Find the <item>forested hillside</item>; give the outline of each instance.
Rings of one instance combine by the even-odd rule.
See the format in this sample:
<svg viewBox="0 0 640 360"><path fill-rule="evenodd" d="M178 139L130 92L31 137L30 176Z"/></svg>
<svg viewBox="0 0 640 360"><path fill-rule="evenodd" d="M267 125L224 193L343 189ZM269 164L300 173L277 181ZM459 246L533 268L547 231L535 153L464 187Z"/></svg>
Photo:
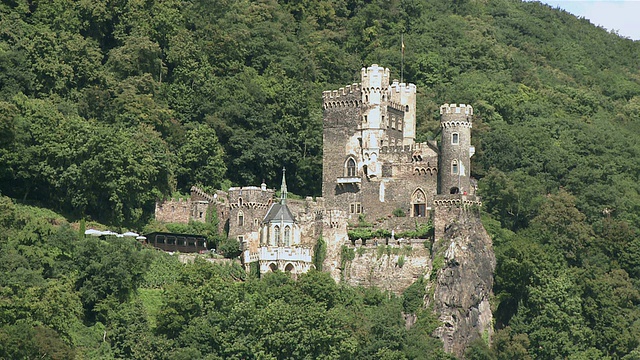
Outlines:
<svg viewBox="0 0 640 360"><path fill-rule="evenodd" d="M348 289L327 282L321 274L308 275L308 286L279 277L241 282L232 269L175 265L178 278L151 279L162 256L131 244L79 238L60 216L25 206L29 204L53 209L73 221L86 218L117 226L141 227L148 222L156 200L196 184L209 189L238 185L277 184L279 169L286 165L290 191L303 195L320 195L322 165L321 92L356 81L360 67L375 63L388 67L400 77L402 33L405 45L404 80L418 85L418 140L438 139L438 105L447 102L469 103L475 107L473 176L479 179L485 226L493 236L497 260L494 309L496 333L490 350L482 342L470 349L469 358L526 359L640 359L640 43L625 39L571 15L540 4L510 0L295 1L175 0L63 0L41 1L12 0L0 3L0 269L0 356L17 359L44 355L34 350L49 346L48 358L194 358L341 358L419 359L444 357L428 334L434 323L425 310L420 326L406 331L401 320L402 298L389 298L372 290ZM306 326L303 338L272 336Z"/></svg>

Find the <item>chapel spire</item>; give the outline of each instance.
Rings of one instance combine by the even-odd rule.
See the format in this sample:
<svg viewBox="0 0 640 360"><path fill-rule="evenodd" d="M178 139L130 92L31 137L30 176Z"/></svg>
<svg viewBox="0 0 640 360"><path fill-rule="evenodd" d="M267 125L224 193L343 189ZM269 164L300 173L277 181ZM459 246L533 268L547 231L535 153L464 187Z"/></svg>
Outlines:
<svg viewBox="0 0 640 360"><path fill-rule="evenodd" d="M287 188L285 176L286 171L285 167L283 167L282 172L283 176L282 174L281 194L281 204L285 204L287 196Z"/></svg>

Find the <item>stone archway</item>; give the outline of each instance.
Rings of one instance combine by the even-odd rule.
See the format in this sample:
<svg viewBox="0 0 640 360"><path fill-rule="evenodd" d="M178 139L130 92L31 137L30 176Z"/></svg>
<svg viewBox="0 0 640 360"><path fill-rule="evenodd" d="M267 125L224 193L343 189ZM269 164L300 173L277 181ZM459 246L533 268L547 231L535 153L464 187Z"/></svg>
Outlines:
<svg viewBox="0 0 640 360"><path fill-rule="evenodd" d="M426 217L426 196L425 192L421 189L416 189L413 194L411 200L411 217Z"/></svg>
<svg viewBox="0 0 640 360"><path fill-rule="evenodd" d="M288 263L285 267L284 271L287 272L294 272L295 268L293 264L292 263Z"/></svg>

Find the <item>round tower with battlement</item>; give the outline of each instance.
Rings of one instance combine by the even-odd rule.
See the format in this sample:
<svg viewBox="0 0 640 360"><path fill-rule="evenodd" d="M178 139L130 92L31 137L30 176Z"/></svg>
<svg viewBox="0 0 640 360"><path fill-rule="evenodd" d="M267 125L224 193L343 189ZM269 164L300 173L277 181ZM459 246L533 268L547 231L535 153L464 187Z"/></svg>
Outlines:
<svg viewBox="0 0 640 360"><path fill-rule="evenodd" d="M438 194L448 194L471 193L470 174L470 159L474 152L474 148L471 145L471 133L473 110L472 105L458 104L445 104L440 107L441 121L441 144L439 165L440 169L439 173L440 179Z"/></svg>

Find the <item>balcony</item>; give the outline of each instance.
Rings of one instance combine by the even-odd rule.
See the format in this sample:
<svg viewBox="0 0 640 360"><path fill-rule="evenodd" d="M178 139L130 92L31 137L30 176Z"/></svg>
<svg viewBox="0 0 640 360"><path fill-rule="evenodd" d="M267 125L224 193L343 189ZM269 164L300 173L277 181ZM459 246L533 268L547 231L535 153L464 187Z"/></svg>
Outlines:
<svg viewBox="0 0 640 360"><path fill-rule="evenodd" d="M356 177L354 176L352 177L338 177L337 180L337 184L340 186L350 185L360 187L361 181L362 181L360 177Z"/></svg>

